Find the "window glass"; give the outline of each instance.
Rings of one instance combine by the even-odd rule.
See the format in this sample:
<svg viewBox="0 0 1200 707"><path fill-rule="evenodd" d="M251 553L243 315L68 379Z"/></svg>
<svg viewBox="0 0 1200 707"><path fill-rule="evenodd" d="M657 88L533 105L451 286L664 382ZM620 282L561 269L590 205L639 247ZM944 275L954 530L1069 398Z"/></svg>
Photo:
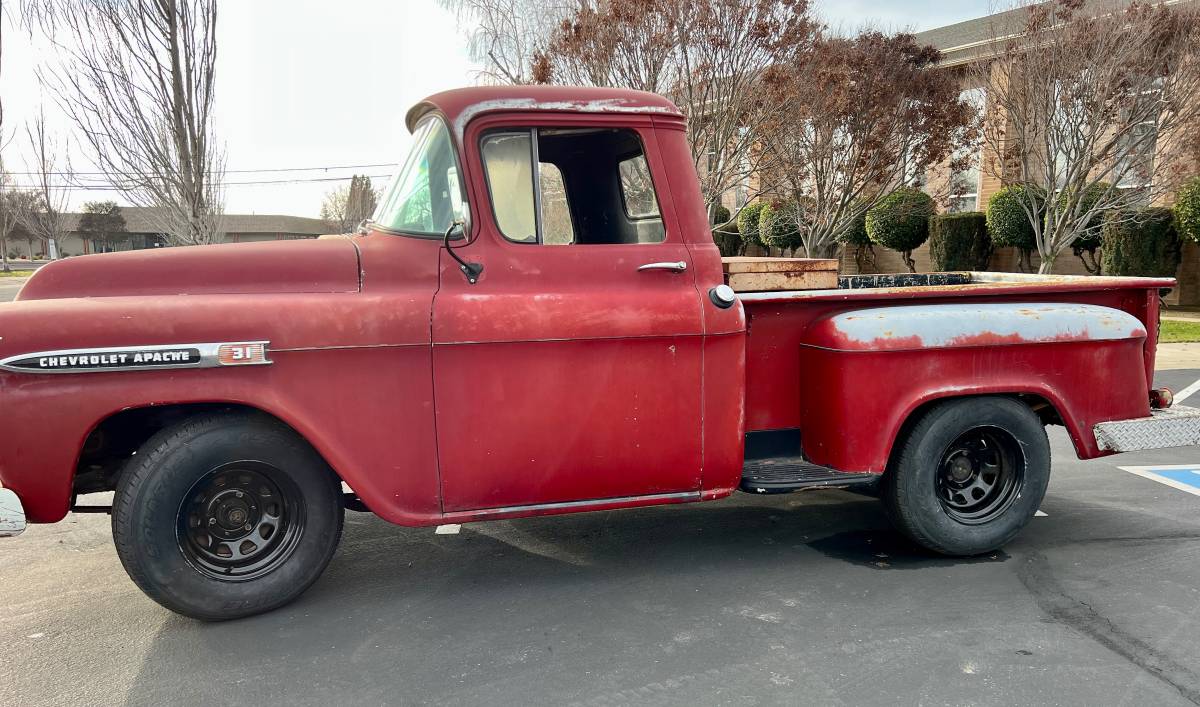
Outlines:
<svg viewBox="0 0 1200 707"><path fill-rule="evenodd" d="M548 245L591 245L663 243L666 235L642 143L636 131L625 129L591 128L538 128L521 130L507 129L487 134L481 140L481 152L496 224L504 237L510 241Z"/></svg>
<svg viewBox="0 0 1200 707"><path fill-rule="evenodd" d="M570 244L575 242L575 235L563 177L558 167L551 163L540 162L539 166L540 180L540 197L543 243L554 245Z"/></svg>
<svg viewBox="0 0 1200 707"><path fill-rule="evenodd" d="M496 133L487 136L482 143L482 155L487 175L492 203L498 227L506 238L513 241L533 243L537 241L537 227L535 215L534 181L532 171L533 158L531 133L527 132Z"/></svg>
<svg viewBox="0 0 1200 707"><path fill-rule="evenodd" d="M449 228L452 222L465 219L466 213L453 147L444 123L437 118L428 117L416 128L409 154L387 189L377 211L376 223L386 229L419 235L440 236Z"/></svg>
<svg viewBox="0 0 1200 707"><path fill-rule="evenodd" d="M627 214L631 218L635 219L648 218L658 218L660 214L648 165L643 154L620 162L619 169L621 187Z"/></svg>

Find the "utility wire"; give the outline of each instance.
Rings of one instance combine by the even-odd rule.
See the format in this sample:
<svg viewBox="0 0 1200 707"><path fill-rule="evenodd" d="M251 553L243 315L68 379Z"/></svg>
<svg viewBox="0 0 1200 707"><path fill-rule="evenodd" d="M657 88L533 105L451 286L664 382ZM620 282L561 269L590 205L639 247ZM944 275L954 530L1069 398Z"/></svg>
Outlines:
<svg viewBox="0 0 1200 707"><path fill-rule="evenodd" d="M294 179L266 180L231 182L223 182L216 185L222 187L260 185L314 183L344 181L348 181L358 176L364 176L375 179L391 178L392 174L374 174L372 175L355 175L340 177L333 177ZM98 184L76 183L72 184L49 184L49 190L59 191L68 190L93 191L128 191L114 186ZM10 184L6 188L26 190L42 190L42 185L36 185Z"/></svg>
<svg viewBox="0 0 1200 707"><path fill-rule="evenodd" d="M397 166L398 163L376 163L372 164L362 164L319 166L280 168L238 169L230 169L222 170L224 174L244 173L291 172L351 169L385 167ZM55 172L46 173L53 176L107 176L107 173L95 171L87 172ZM43 172L33 171L9 171L7 174L27 176L40 176Z"/></svg>

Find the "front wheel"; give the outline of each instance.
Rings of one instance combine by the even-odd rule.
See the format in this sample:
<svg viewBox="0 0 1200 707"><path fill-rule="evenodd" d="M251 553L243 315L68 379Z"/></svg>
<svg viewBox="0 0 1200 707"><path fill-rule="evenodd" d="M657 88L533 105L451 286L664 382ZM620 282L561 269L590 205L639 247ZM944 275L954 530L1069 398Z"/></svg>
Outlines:
<svg viewBox="0 0 1200 707"><path fill-rule="evenodd" d="M1010 541L1033 517L1044 497L1050 473L1050 448L1043 423L1028 406L1013 398L981 397L942 402L923 414L909 431L883 481L882 496L890 517L900 530L918 544L939 553L954 556L972 556L995 550Z"/></svg>
<svg viewBox="0 0 1200 707"><path fill-rule="evenodd" d="M112 521L117 552L129 576L151 598L172 611L201 620L225 620L265 612L288 603L305 591L323 572L339 542L344 514L339 481L318 454L292 430L272 419L256 414L228 413L196 417L154 435L130 461L117 486Z"/></svg>

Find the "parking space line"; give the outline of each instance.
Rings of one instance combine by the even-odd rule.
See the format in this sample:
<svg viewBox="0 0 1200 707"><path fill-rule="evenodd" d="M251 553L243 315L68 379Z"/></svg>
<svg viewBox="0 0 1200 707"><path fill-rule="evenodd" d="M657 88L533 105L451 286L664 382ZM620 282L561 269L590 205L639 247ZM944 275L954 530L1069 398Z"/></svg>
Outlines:
<svg viewBox="0 0 1200 707"><path fill-rule="evenodd" d="M1197 392L1200 391L1200 379L1199 379L1186 387L1173 397L1174 402L1181 402Z"/></svg>
<svg viewBox="0 0 1200 707"><path fill-rule="evenodd" d="M1187 464L1183 465L1129 466L1117 467L1123 470L1185 492L1193 495L1200 496L1200 464Z"/></svg>

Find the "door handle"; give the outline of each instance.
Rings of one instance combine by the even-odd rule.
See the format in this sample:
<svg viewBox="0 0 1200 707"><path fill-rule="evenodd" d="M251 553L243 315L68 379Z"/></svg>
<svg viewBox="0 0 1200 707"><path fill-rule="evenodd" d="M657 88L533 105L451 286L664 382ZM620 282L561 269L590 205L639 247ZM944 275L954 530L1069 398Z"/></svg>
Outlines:
<svg viewBox="0 0 1200 707"><path fill-rule="evenodd" d="M638 271L665 270L677 273L682 273L687 269L687 265L686 261L678 261L674 262L659 262L649 263L642 265L637 268Z"/></svg>

